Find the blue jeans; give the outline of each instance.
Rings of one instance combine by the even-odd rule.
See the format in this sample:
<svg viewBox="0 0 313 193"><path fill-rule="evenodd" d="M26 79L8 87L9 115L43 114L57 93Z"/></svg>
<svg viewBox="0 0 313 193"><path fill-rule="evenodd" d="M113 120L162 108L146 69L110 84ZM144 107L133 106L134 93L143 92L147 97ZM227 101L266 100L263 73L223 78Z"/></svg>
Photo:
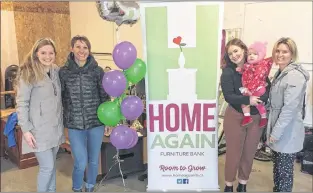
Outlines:
<svg viewBox="0 0 313 193"><path fill-rule="evenodd" d="M35 152L35 155L39 164L39 172L37 178L37 192L56 192L56 155L58 151L59 147L56 147L40 152Z"/></svg>
<svg viewBox="0 0 313 193"><path fill-rule="evenodd" d="M98 173L98 166L100 151L102 143L104 132L104 126L100 126L88 130L68 129L68 134L72 153L74 160L74 166L72 174L72 190L82 190L83 184L84 172L87 166L88 168L86 178L86 183L85 188L92 188L96 184L96 180ZM88 162L88 166L87 165Z"/></svg>

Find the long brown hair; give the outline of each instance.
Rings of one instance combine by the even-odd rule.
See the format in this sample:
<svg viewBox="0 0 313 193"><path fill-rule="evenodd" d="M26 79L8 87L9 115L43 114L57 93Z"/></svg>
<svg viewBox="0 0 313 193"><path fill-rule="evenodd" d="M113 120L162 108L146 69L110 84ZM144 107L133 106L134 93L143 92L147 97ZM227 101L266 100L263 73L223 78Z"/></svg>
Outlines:
<svg viewBox="0 0 313 193"><path fill-rule="evenodd" d="M237 46L244 50L244 58L248 57L247 56L248 49L246 45L247 44L242 43L244 42L238 38L234 38L229 41L227 43L225 47L225 53L227 56L229 60L228 54L228 50L230 46Z"/></svg>
<svg viewBox="0 0 313 193"><path fill-rule="evenodd" d="M40 48L47 45L51 45L53 48L56 55L56 49L54 41L49 38L43 38L36 41L31 50L26 57L24 63L20 66L19 71L17 77L17 82L18 84L20 80L22 80L27 84L33 84L44 79L44 68L43 64L41 64L38 58L37 53Z"/></svg>

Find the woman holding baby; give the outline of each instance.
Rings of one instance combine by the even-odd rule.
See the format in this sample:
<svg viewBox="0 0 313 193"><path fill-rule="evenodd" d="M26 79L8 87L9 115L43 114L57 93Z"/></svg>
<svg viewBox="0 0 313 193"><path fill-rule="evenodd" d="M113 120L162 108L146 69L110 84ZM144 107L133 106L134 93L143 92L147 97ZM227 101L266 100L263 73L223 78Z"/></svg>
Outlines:
<svg viewBox="0 0 313 193"><path fill-rule="evenodd" d="M263 78L265 83L261 85L263 93L256 93L258 95L252 95L259 89L249 90L245 87L250 85L243 85L242 74L248 72L244 67L248 58L252 62L252 54L256 53L257 56L257 60L263 60L264 54L259 58L260 54L251 47L250 52L246 45L239 39L235 38L228 42L225 49L225 58L226 66L223 70L221 77L221 86L224 97L226 101L229 105L225 111L224 122L224 129L227 147L225 169L225 181L226 185L224 191L229 192L233 192L233 182L235 181L238 170L238 178L239 183L237 188L237 192L245 192L248 179L251 172L253 161L258 144L263 131L264 125L260 125L262 120L259 111L256 107L257 106L267 102L269 96L270 82L267 78L266 72ZM245 117L249 117L249 121L244 123Z"/></svg>
<svg viewBox="0 0 313 193"><path fill-rule="evenodd" d="M274 191L292 191L293 166L294 154L302 149L304 136L303 121L300 119L301 107L308 77L307 73L300 65L295 63L297 56L297 51L296 44L289 38L282 38L274 45L272 57L264 60L266 53L266 44L257 41L248 48L240 39L235 38L229 41L226 46L226 52L225 57L226 65L221 76L221 83L222 91L226 101L229 105L225 112L224 123L224 129L227 147L225 169L225 192L232 192L235 179L238 171L238 182L237 192L246 192L246 187L252 167L253 161L258 144L264 128L267 125L269 144L273 151L274 173ZM268 77L272 63L272 59L280 67L274 78L272 89ZM270 104L270 110L269 121L267 120L266 111L264 105L269 100Z"/></svg>

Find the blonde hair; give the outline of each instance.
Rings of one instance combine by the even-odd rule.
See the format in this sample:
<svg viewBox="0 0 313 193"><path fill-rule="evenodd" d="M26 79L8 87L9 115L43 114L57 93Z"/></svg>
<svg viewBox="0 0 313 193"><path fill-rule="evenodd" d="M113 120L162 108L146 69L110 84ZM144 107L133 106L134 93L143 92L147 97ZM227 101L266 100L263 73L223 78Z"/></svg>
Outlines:
<svg viewBox="0 0 313 193"><path fill-rule="evenodd" d="M44 68L43 64L41 64L38 58L37 53L40 48L47 45L51 45L53 48L56 55L56 49L55 44L53 40L49 38L43 38L36 41L31 50L26 57L24 63L20 66L19 71L17 77L17 83L22 79L25 83L29 84L33 84L37 82L42 80L44 77Z"/></svg>
<svg viewBox="0 0 313 193"><path fill-rule="evenodd" d="M279 45L281 44L285 44L289 49L291 53L292 57L292 61L295 62L298 60L298 51L296 43L291 38L287 37L283 37L279 39L274 45L272 52L272 58L275 58L276 51Z"/></svg>

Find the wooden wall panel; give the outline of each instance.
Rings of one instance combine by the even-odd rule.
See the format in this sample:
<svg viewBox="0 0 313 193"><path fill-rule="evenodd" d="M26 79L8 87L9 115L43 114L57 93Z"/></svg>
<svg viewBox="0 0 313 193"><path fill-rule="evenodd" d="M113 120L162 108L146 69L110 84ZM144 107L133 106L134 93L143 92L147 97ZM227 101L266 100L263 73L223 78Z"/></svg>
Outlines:
<svg viewBox="0 0 313 193"><path fill-rule="evenodd" d="M1 1L0 4L1 10L9 11L13 11L13 2L11 1L6 1L8 2L4 1Z"/></svg>
<svg viewBox="0 0 313 193"><path fill-rule="evenodd" d="M17 43L18 50L18 54L20 62L24 61L25 57L31 49L36 40L44 37L48 37L52 38L55 42L57 47L57 58L56 63L59 65L63 65L69 52L71 33L69 7L69 2L14 2L13 4L15 23Z"/></svg>

